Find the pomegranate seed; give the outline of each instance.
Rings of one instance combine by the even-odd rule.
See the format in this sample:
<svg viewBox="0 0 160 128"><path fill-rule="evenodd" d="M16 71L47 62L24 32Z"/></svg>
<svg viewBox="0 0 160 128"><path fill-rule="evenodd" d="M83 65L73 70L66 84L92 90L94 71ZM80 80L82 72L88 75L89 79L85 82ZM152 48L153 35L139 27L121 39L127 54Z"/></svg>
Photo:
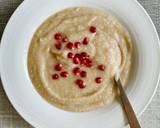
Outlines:
<svg viewBox="0 0 160 128"><path fill-rule="evenodd" d="M79 84L79 88L83 89L84 88L86 87L86 83L85 82L81 82L83 83Z"/></svg>
<svg viewBox="0 0 160 128"><path fill-rule="evenodd" d="M74 47L75 45L75 48L79 49L81 47L81 43L79 42L75 42Z"/></svg>
<svg viewBox="0 0 160 128"><path fill-rule="evenodd" d="M74 82L78 85L83 82L82 80L78 79Z"/></svg>
<svg viewBox="0 0 160 128"><path fill-rule="evenodd" d="M62 34L60 33L56 33L54 36L55 39L58 40L62 40Z"/></svg>
<svg viewBox="0 0 160 128"><path fill-rule="evenodd" d="M68 58L74 58L74 54L70 52L68 54Z"/></svg>
<svg viewBox="0 0 160 128"><path fill-rule="evenodd" d="M78 54L77 52L75 55L75 58L79 58L80 56L79 52Z"/></svg>
<svg viewBox="0 0 160 128"><path fill-rule="evenodd" d="M90 28L90 32L93 33L97 32L96 31L96 27L95 26L91 26Z"/></svg>
<svg viewBox="0 0 160 128"><path fill-rule="evenodd" d="M75 83L80 87L78 88L84 89L86 87L86 83L79 79L75 81L77 82Z"/></svg>
<svg viewBox="0 0 160 128"><path fill-rule="evenodd" d="M91 57L85 52L80 53L83 55L81 56L85 56L87 58Z"/></svg>
<svg viewBox="0 0 160 128"><path fill-rule="evenodd" d="M92 60L90 58L86 58L87 62L88 63L92 63Z"/></svg>
<svg viewBox="0 0 160 128"><path fill-rule="evenodd" d="M55 46L58 50L60 50L62 46L61 43L56 43Z"/></svg>
<svg viewBox="0 0 160 128"><path fill-rule="evenodd" d="M75 69L74 67L73 73L76 75L80 75L81 71L80 68L76 67Z"/></svg>
<svg viewBox="0 0 160 128"><path fill-rule="evenodd" d="M86 59L87 55L85 52L83 52L79 55L81 56L79 57L81 61L84 61Z"/></svg>
<svg viewBox="0 0 160 128"><path fill-rule="evenodd" d="M85 65L89 68L90 68L94 65L92 63L88 63Z"/></svg>
<svg viewBox="0 0 160 128"><path fill-rule="evenodd" d="M55 70L57 71L61 71L63 67L63 65L62 64L59 64L55 65Z"/></svg>
<svg viewBox="0 0 160 128"><path fill-rule="evenodd" d="M90 38L86 37L84 38L82 43L85 45L87 45L89 43L89 39Z"/></svg>
<svg viewBox="0 0 160 128"><path fill-rule="evenodd" d="M87 62L87 60L83 59L82 59L80 63L81 65L85 65Z"/></svg>
<svg viewBox="0 0 160 128"><path fill-rule="evenodd" d="M69 41L68 37L64 37L63 40L63 42L68 42Z"/></svg>
<svg viewBox="0 0 160 128"><path fill-rule="evenodd" d="M81 55L81 56L86 57L87 55L87 53L86 52L82 52Z"/></svg>
<svg viewBox="0 0 160 128"><path fill-rule="evenodd" d="M74 48L74 44L70 42L67 44L67 48L71 50L75 49Z"/></svg>
<svg viewBox="0 0 160 128"><path fill-rule="evenodd" d="M83 61L85 58L84 57L80 55L79 58L80 61Z"/></svg>
<svg viewBox="0 0 160 128"><path fill-rule="evenodd" d="M75 64L79 64L79 58L78 57L74 57L73 60L74 65Z"/></svg>
<svg viewBox="0 0 160 128"><path fill-rule="evenodd" d="M99 70L104 71L105 69L105 65L99 65L98 68Z"/></svg>
<svg viewBox="0 0 160 128"><path fill-rule="evenodd" d="M85 57L88 59L91 57L88 55Z"/></svg>
<svg viewBox="0 0 160 128"><path fill-rule="evenodd" d="M97 77L95 80L96 84L97 82L98 84L103 82L103 79L101 77Z"/></svg>
<svg viewBox="0 0 160 128"><path fill-rule="evenodd" d="M61 72L61 74L60 75L65 78L69 77L69 73L65 72Z"/></svg>
<svg viewBox="0 0 160 128"><path fill-rule="evenodd" d="M57 74L53 74L52 77L52 79L59 79L59 75Z"/></svg>
<svg viewBox="0 0 160 128"><path fill-rule="evenodd" d="M86 71L82 71L80 74L81 77L87 77L87 72Z"/></svg>

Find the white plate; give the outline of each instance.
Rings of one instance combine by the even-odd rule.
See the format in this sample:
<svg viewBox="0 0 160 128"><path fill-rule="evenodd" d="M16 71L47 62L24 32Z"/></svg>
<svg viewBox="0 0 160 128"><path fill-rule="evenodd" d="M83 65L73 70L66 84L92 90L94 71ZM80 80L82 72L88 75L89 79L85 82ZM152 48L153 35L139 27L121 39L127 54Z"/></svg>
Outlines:
<svg viewBox="0 0 160 128"><path fill-rule="evenodd" d="M41 98L34 88L28 76L27 65L27 54L29 45L34 32L43 21L56 12L65 8L77 6L86 6L98 8L109 11L115 15L127 26L131 33L134 40L135 40L134 45L136 50L134 56L134 64L131 82L130 82L126 91L133 106L137 115L140 115L144 110L150 101L154 94L158 84L160 67L160 52L159 41L157 33L153 24L151 20L143 8L139 4L137 1L133 0L63 0L25 0L19 7L15 12L8 23L3 35L1 43L1 47L0 66L1 76L4 88L11 102L15 108L20 114L24 119L37 128L107 128L119 128L124 126L125 122L123 112L119 103L115 102L111 106L102 108L95 111L82 113L73 113L64 111L54 107L49 104Z"/></svg>

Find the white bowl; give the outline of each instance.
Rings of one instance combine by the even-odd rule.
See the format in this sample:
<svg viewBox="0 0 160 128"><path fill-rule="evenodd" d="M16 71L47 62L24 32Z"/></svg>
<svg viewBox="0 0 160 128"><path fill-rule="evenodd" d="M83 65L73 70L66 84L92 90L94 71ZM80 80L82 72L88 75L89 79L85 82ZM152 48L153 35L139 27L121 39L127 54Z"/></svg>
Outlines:
<svg viewBox="0 0 160 128"><path fill-rule="evenodd" d="M84 6L98 8L108 11L112 13L118 17L129 30L134 40L134 45L135 49L134 54L133 68L130 82L126 91L129 98L132 104L137 115L140 115L144 110L151 100L154 94L158 84L159 79L160 65L160 52L159 41L157 33L155 28L149 16L136 0L131 0L75 0L25 0L17 9L12 16L7 25L5 30L1 41L0 62L0 68L2 81L6 92L8 97L15 108L24 119L37 128L51 128L55 127L64 128L89 128L87 127L96 128L119 128L125 126L125 120L124 116L123 111L119 103L115 101L112 105L99 109L95 111L82 113L77 113L67 112L52 106L45 101L41 97L34 88L28 76L27 65L27 54L29 45L33 34L42 22L48 18L51 15L65 8L79 6Z"/></svg>

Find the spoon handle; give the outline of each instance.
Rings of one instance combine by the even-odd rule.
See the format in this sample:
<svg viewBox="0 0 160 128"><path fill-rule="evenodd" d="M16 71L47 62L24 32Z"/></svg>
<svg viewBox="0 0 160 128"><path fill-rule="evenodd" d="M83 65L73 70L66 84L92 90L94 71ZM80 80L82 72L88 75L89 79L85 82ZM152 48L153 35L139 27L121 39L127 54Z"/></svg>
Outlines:
<svg viewBox="0 0 160 128"><path fill-rule="evenodd" d="M120 98L122 102L123 107L127 117L129 123L131 128L141 128L141 127L136 116L134 111L130 103L124 90L121 83L120 78L118 81L114 80L116 85L117 85L118 88L120 92Z"/></svg>

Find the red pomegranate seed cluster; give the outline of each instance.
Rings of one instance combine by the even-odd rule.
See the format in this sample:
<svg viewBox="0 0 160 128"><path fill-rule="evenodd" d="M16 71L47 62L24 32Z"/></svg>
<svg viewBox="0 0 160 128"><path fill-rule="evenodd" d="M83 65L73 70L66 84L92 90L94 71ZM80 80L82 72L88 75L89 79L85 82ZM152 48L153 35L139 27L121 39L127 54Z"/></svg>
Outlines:
<svg viewBox="0 0 160 128"><path fill-rule="evenodd" d="M61 74L61 78L62 77L66 78L69 77L69 73L67 72L61 72L60 76Z"/></svg>
<svg viewBox="0 0 160 128"><path fill-rule="evenodd" d="M87 72L85 71L83 71L78 67L74 68L73 71L74 75L80 76L84 78L87 77Z"/></svg>
<svg viewBox="0 0 160 128"><path fill-rule="evenodd" d="M80 79L77 79L75 82L79 87L80 88L82 89L86 87L86 83Z"/></svg>
<svg viewBox="0 0 160 128"><path fill-rule="evenodd" d="M59 32L55 33L54 38L56 42L55 44L55 48L58 50L61 50L63 45L66 45L63 47L69 50L69 51L66 58L71 59L72 63L76 65L79 65L79 67L77 67L73 68L73 74L77 76L78 77L83 78L75 80L75 84L81 89L83 89L87 86L86 84L82 79L87 78L87 72L80 69L81 66L89 68L93 67L93 63L91 58L90 55L85 52L77 53L74 54L72 51L73 50L80 49L84 44L84 46L89 44L90 40L89 41L89 37L85 36L81 42L77 41L74 43L71 41L69 39L65 34L65 37L62 33ZM52 75L52 79L59 79L61 77L65 78L69 77L69 73L65 71L62 71L63 70L63 66L62 64L58 64L54 66L55 71L57 71L61 73L58 74L56 73ZM97 31L96 27L94 26L90 26L89 31L91 33L96 33ZM105 71L105 65L101 64L97 66L97 69L101 71ZM103 82L103 78L99 77L96 77L95 80L96 83L99 84ZM62 72L60 72L61 70Z"/></svg>
<svg viewBox="0 0 160 128"><path fill-rule="evenodd" d="M65 78L69 77L69 73L65 71L64 71L59 74L56 73L52 75L52 79L56 79L54 80L59 79L60 76L64 78ZM54 70L57 71L62 71L63 69L63 65L61 64L57 64L54 66Z"/></svg>
<svg viewBox="0 0 160 128"><path fill-rule="evenodd" d="M71 52L69 52L67 56L69 59L72 59L73 63L77 65L80 64L78 65L89 67L87 68L91 68L93 65L92 59L90 57L86 52L83 52L74 54Z"/></svg>

